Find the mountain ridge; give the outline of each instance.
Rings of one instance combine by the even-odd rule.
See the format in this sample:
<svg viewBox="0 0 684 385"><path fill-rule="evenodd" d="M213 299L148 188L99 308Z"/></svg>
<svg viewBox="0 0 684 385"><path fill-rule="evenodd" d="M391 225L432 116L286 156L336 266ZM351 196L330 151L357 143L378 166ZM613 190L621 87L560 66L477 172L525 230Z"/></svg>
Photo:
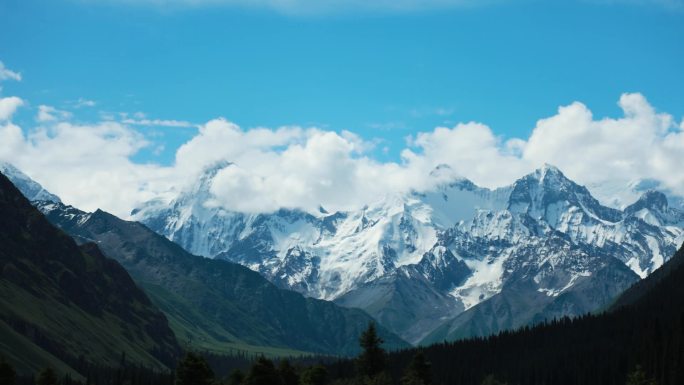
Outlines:
<svg viewBox="0 0 684 385"><path fill-rule="evenodd" d="M191 348L217 348L221 343L239 350L240 344L296 349L302 352L352 355L357 349L354 339L372 319L360 310L341 308L327 301L306 298L297 293L277 288L256 272L238 264L191 255L179 246L136 222L125 221L101 210L89 213L55 202L34 202L50 221L81 241L95 241L107 255L119 261L147 291L155 303L171 318L175 333ZM408 346L402 341L380 327L388 348L394 349ZM178 311L182 308L193 314Z"/></svg>
<svg viewBox="0 0 684 385"><path fill-rule="evenodd" d="M260 273L280 288L291 289L313 298L332 299L345 306L363 309L392 331L414 344L428 343L434 334L453 339L473 335L473 321L465 322L479 305L505 304L520 296L512 291L529 290L532 301L521 311L509 311L507 327L516 327L554 317L578 315L608 306L615 295L662 264L684 240L684 211L669 206L668 197L657 191L647 190L632 204L621 210L601 205L587 188L570 180L556 167L547 165L519 179L511 185L492 190L480 187L443 166L433 170L434 188L424 191L389 195L357 211L331 213L321 208L316 214L284 208L269 214L253 214L229 212L210 204L213 178L232 163L220 162L206 168L200 178L173 201L153 200L134 212L134 216L156 232L178 243L187 250L195 250L245 266ZM480 323L495 325L494 312L488 310L490 317ZM480 328L483 332L496 333L500 327ZM600 280L611 276L609 288Z"/></svg>
<svg viewBox="0 0 684 385"><path fill-rule="evenodd" d="M575 295L577 303L546 312L548 300L535 303L537 313L531 318L542 319L561 309L568 310L562 315L576 315L607 305L613 295L662 265L684 240L684 215L655 192L647 192L635 203L622 210L602 205L587 188L569 180L557 167L546 165L507 186L492 190L480 187L440 166L434 171L435 187L426 191L389 195L357 211L330 213L323 211L313 214L297 210L282 209L271 214L246 214L226 211L219 207L208 207L202 203L210 194L211 178L203 176L200 183L183 193L167 207L149 205L135 213L135 218L187 249L206 256L233 261L258 271L280 287L293 289L313 298L333 299L346 306L362 308L386 324L399 325L393 331L418 344L418 337L438 328L442 318L432 311L428 322L416 330L415 324L421 321L418 309L426 305L410 299L409 286L427 295L426 301L441 310L445 317L460 308L463 312L506 290L508 281L515 282L533 277L532 285L550 301L579 282L589 286L593 274L608 265L621 270L622 281L614 282L613 290L600 290L606 297L596 297L592 304ZM570 274L544 264L544 254L559 256L566 249L577 250L574 255L584 261L585 271L574 270L568 261L559 266L572 269ZM524 260L538 268L526 276L506 273L505 269L521 269L522 264ZM427 281L408 283L400 274L418 270ZM635 277L610 261L616 258L634 272ZM456 276L444 279L443 268L457 270ZM521 316L514 321L515 327L528 317ZM401 299L415 303L410 310ZM545 239L556 239L552 248ZM409 315L408 320L401 320L399 314ZM371 293L387 300L373 299ZM439 263L436 255L446 255Z"/></svg>

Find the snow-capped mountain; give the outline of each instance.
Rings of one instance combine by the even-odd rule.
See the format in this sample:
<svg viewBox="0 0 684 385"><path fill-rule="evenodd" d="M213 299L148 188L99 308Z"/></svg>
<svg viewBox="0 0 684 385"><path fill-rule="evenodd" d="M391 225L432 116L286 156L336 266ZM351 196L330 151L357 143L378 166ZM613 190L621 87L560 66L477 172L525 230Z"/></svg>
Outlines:
<svg viewBox="0 0 684 385"><path fill-rule="evenodd" d="M36 182L14 166L12 164L0 161L0 172L9 178L13 183L22 193L22 194L31 201L41 200L39 201L61 202L60 198L44 189L40 184Z"/></svg>
<svg viewBox="0 0 684 385"><path fill-rule="evenodd" d="M637 179L627 183L595 183L587 186L594 196L608 206L623 209L637 200L640 196L649 191L658 191L664 194L667 198L670 207L683 211L684 209L684 197L677 194L658 180L645 178L647 179Z"/></svg>
<svg viewBox="0 0 684 385"><path fill-rule="evenodd" d="M418 263L437 241L439 233L474 215L478 209L504 209L506 190L492 191L480 188L465 179L456 179L429 192L391 195L377 201L358 211L329 213L322 209L316 214L284 209L268 214L249 214L233 212L206 205L211 199L210 190L213 176L231 163L219 163L206 169L195 186L183 192L172 202L151 202L133 212L133 219L140 221L196 254L238 262L260 272L279 285L297 290L315 298L334 299L360 285L385 275L400 266Z"/></svg>
<svg viewBox="0 0 684 385"><path fill-rule="evenodd" d="M428 191L389 195L357 211L329 213L323 209L316 213L284 209L268 214L250 214L231 212L212 205L211 185L216 174L232 164L225 162L207 168L192 187L182 192L171 202L153 201L134 211L133 217L194 253L240 263L260 272L277 285L298 291L312 297L335 300L343 305L362 308L411 342L419 342L441 327L444 337L468 333L469 323L461 320L483 318L469 316L485 305L507 303L515 292L535 293L523 312L507 314L508 320L480 332L489 332L541 319L548 315L573 315L595 310L640 277L644 277L661 265L684 241L684 215L679 208L670 207L667 196L649 189L635 202L621 210L601 205L588 190L565 177L557 168L547 165L508 186L493 190L479 187L468 180L453 176L445 180L449 168L441 165L432 173L441 182Z"/></svg>
<svg viewBox="0 0 684 385"><path fill-rule="evenodd" d="M684 241L684 212L679 208L677 198L655 190L646 190L631 204L618 209L600 204L587 189L566 178L560 170L547 165L505 187L492 190L479 187L468 180L454 175L448 166L438 166L432 173L435 188L425 191L388 195L356 211L328 213L323 207L316 214L289 208L266 214L251 214L228 211L214 205L211 188L215 175L233 164L223 161L205 169L194 184L177 195L172 201L154 200L133 211L133 217L195 254L237 262L261 273L275 284L315 298L330 299L342 305L364 309L392 331L413 343L432 342L474 335L483 335L557 316L576 315L601 308L632 283L659 267ZM33 201L60 201L10 164L0 164L1 170ZM66 209L59 214L70 218L77 215ZM88 213L78 218L88 219Z"/></svg>

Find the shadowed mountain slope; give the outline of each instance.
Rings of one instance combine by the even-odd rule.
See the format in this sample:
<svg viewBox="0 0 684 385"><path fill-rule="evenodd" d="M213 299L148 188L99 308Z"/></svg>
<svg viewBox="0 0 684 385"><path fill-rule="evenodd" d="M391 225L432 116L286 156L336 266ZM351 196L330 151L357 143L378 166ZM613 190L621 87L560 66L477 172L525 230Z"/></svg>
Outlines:
<svg viewBox="0 0 684 385"><path fill-rule="evenodd" d="M113 260L106 258L94 244L90 243L79 246L68 236L48 222L4 175L0 175L0 284L0 353L16 366L21 373L31 374L42 365L50 365L70 373L69 366L79 359L105 366L117 366L123 353L128 360L161 370L171 368L180 353L180 349L163 313L154 306L143 291L138 288L123 267Z"/></svg>

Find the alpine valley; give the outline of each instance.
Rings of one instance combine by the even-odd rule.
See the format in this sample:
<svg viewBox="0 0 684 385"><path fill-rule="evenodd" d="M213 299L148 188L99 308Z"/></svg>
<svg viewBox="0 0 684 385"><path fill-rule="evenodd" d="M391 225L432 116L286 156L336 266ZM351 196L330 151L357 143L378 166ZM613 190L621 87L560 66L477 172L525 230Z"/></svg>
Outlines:
<svg viewBox="0 0 684 385"><path fill-rule="evenodd" d="M354 354L353 336L368 320L366 312L379 322L389 347L424 344L487 335L564 316L574 316L605 309L623 291L661 266L684 243L684 212L679 205L681 198L650 189L629 191L641 194L635 202L620 208L601 204L586 188L570 180L557 168L547 165L505 187L488 190L455 175L448 166L438 166L432 171L433 189L387 196L356 211L330 213L322 207L315 214L292 208L257 214L234 212L212 205L212 183L217 174L233 165L222 161L204 169L195 181L171 200L154 199L131 212L132 223L99 210L90 214L66 205L11 165L2 165L2 170L49 220L82 243L95 241L105 254L122 264L165 315L182 344L195 348L207 349L268 346L301 351Z"/></svg>
<svg viewBox="0 0 684 385"><path fill-rule="evenodd" d="M557 317L578 315L604 308L623 290L661 266L684 242L684 215L680 198L654 190L637 191L644 183L635 183L630 193L641 193L635 202L618 208L602 205L586 188L570 180L558 169L548 164L508 186L490 190L458 176L445 164L433 169L434 187L427 190L387 196L357 211L328 213L322 206L315 214L289 208L266 214L250 214L228 211L212 204L212 183L217 174L233 165L227 161L206 167L195 182L171 200L155 199L132 211L132 217L196 255L238 263L258 272L279 287L294 290L310 297L334 301L346 307L363 309L392 332L415 345L474 336L482 336ZM57 205L42 208L52 216L69 214L50 213Z"/></svg>
<svg viewBox="0 0 684 385"><path fill-rule="evenodd" d="M0 320L0 356L8 356L22 373L30 373L48 364L62 372L83 373L68 367L81 360L96 365L115 365L124 353L132 362L163 370L172 368L182 349L223 355L260 354L271 356L295 356L303 354L353 355L358 352L357 338L373 319L361 310L342 307L329 301L307 298L296 292L280 289L255 272L238 264L195 256L139 223L125 221L103 211L86 213L63 203L10 164L0 164L0 171L16 183L17 190L4 175L0 175L0 212L4 214L0 274L2 316ZM378 330L389 349L410 347L405 341L380 326ZM29 196L33 190L50 199L32 202L45 216L29 204L19 191Z"/></svg>

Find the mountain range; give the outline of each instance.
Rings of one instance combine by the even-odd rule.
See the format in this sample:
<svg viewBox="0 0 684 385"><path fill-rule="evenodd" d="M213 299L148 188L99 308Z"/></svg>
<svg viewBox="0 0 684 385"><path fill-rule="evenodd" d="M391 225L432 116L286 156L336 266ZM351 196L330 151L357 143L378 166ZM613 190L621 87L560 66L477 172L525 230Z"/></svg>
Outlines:
<svg viewBox="0 0 684 385"><path fill-rule="evenodd" d="M432 383L474 385L498 383L539 385L554 384L610 385L639 384L679 385L684 383L684 246L661 267L621 294L607 310L598 314L589 314L574 318L560 318L532 327L526 327L489 337L452 342L442 342L427 347L390 353L388 361L394 380L398 381L418 351L431 363ZM353 363L341 362L331 367L331 371L348 377Z"/></svg>
<svg viewBox="0 0 684 385"><path fill-rule="evenodd" d="M125 221L101 210L89 213L64 204L55 195L47 194L48 200L37 200L32 202L52 224L70 235L82 248L97 245L98 252L120 263L149 297L153 305L164 314L180 345L187 350L199 350L222 354L246 353L276 355L294 355L316 353L332 355L352 355L358 352L356 337L374 320L362 310L341 307L329 301L307 298L291 290L280 289L255 272L241 265L222 260L214 260L190 254L179 246L137 222ZM45 191L38 184L10 165L3 165L4 169L22 191ZM379 331L388 350L409 347L405 341L380 326Z"/></svg>
<svg viewBox="0 0 684 385"><path fill-rule="evenodd" d="M503 188L487 189L455 175L448 166L438 166L432 171L433 187L428 190L388 195L355 211L329 212L322 207L315 213L286 208L270 213L245 213L230 211L213 204L212 183L217 174L233 166L230 162L219 162L204 169L196 180L171 200L154 199L134 210L131 217L197 255L238 263L262 274L277 286L297 291L311 298L332 300L346 307L363 309L394 333L415 344L489 334L554 317L578 315L604 307L623 290L661 266L684 241L684 212L678 207L671 207L668 201L677 199L655 190L646 190L635 202L620 209L602 205L586 188L567 178L561 171L549 164Z"/></svg>
<svg viewBox="0 0 684 385"><path fill-rule="evenodd" d="M100 210L89 214L55 200L29 202L9 180L0 175L0 283L0 354L23 373L30 374L47 365L85 380L74 368L85 362L106 367L120 365L124 360L158 370L170 369L182 348L211 351L213 344L236 347L240 343L266 343L290 347L300 344L304 349L345 351L344 341L355 343L356 336L371 318L361 310L345 309L327 301L313 299L276 287L256 272L235 263L195 256L139 223L123 220ZM482 339L435 343L421 350L433 364L433 375L437 382L479 384L488 375L514 383L552 383L622 384L627 376L654 377L661 384L680 384L684 371L684 314L682 310L684 247L646 277L604 303L605 313L572 319L560 316L568 309L589 303L596 297L610 296L618 283L639 276L622 260L601 256L599 247L595 257L584 252L581 245L568 244L564 232L552 231L532 241L527 233L518 244L544 253L543 269L535 258L540 256L515 250L502 266L509 278L499 292L460 313L431 331L431 338L461 338L450 333L464 325L495 328L511 326L487 324L493 319L504 324L514 307L541 324ZM462 274L468 263L450 265L442 262L455 258L462 235L451 230L439 234L439 246L432 247L430 258L423 257L419 263L401 266L362 286L371 299L388 308L404 297L405 309L416 308L450 282L468 281ZM678 215L657 193L651 192L619 212L623 221L636 213L640 221L645 209L664 223L663 228L676 234ZM535 276L555 269L573 277L574 271L592 271L553 296L537 288ZM416 350L402 349L388 354L388 373L397 380ZM346 379L355 363L345 359L329 362L331 372ZM380 333L391 349L408 346L381 326ZM544 305L545 314L558 314L551 320L538 318L539 297L554 297ZM404 288L396 282L417 282L427 291L386 290ZM470 330L470 335L492 331ZM430 265L421 263L426 260L440 261Z"/></svg>
<svg viewBox="0 0 684 385"><path fill-rule="evenodd" d="M448 166L437 166L429 176L435 180L431 189L387 196L356 211L330 213L322 207L315 214L292 208L269 213L243 213L229 211L212 204L212 183L217 174L234 165L221 161L204 169L197 179L170 201L155 199L134 210L130 216L139 222L127 222L99 210L90 214L66 205L16 169L8 173L26 194L45 194L33 203L54 223L82 242L96 241L106 255L120 261L163 311L183 344L204 348L264 345L318 352L353 353L353 341L345 347L343 340L358 329L340 329L332 339L321 340L321 334L306 335L327 311L297 310L297 314L307 314L305 322L282 322L288 302L280 293L300 292L296 302L327 304L330 299L342 307L363 309L387 329L390 345L403 346L395 334L415 345L493 334L505 330L565 316L574 316L606 308L621 292L662 265L684 241L684 211L669 204L680 199L655 190L645 190L634 203L618 208L603 205L584 187L572 181L554 166L547 165L504 187L488 190L454 174ZM242 293L260 292L261 307L244 308L244 303L260 303ZM339 313L339 307L329 307L339 320L347 320L351 313ZM245 286L233 282L235 276L252 277L240 279ZM261 320L250 318L249 314L264 314ZM365 313L355 315L358 326ZM207 304L200 300L211 296Z"/></svg>

